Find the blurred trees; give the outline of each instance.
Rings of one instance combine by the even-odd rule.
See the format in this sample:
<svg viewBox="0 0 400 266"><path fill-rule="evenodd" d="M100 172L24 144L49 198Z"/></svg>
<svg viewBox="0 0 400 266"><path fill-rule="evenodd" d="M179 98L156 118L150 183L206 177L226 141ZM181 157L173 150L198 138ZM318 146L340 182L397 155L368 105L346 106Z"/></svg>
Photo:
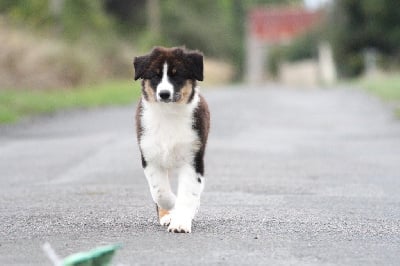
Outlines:
<svg viewBox="0 0 400 266"><path fill-rule="evenodd" d="M160 11L160 35L154 36L151 32L148 21L146 8L150 6L148 2L152 2L155 0L138 0L134 1L126 0L106 0L106 9L116 18L119 29L121 29L124 35L130 36L136 44L146 50L153 46L158 45L173 46L186 45L188 48L201 50L208 56L227 60L233 63L237 72L236 75L240 79L243 70L244 54L244 42L246 13L249 8L259 5L270 4L301 3L301 0L248 0L244 1L240 0L194 0L190 1L180 0L170 0L162 1L158 0Z"/></svg>
<svg viewBox="0 0 400 266"><path fill-rule="evenodd" d="M55 29L60 33L67 38L72 40L80 38L83 34L100 35L106 34L110 32L112 28L112 20L106 15L101 1L83 0L76 0L72 1L66 0L58 0L59 9L56 15L53 9L54 4L54 0L0 0L0 14L6 14L9 19L15 23L41 30L46 29Z"/></svg>
<svg viewBox="0 0 400 266"><path fill-rule="evenodd" d="M0 13L12 21L35 28L52 32L56 32L58 37L63 37L70 40L78 40L83 37L88 38L100 38L103 42L95 42L99 45L116 37L127 40L140 50L147 50L156 45L174 46L185 45L190 48L202 50L207 56L219 58L233 63L237 71L237 78L241 76L243 65L245 25L246 13L248 9L258 5L273 4L302 3L302 0L218 0L194 0L190 1L178 0L91 0L0 0ZM61 3L61 9L55 13L51 6L54 1Z"/></svg>
<svg viewBox="0 0 400 266"><path fill-rule="evenodd" d="M35 26L43 26L51 21L50 14L48 11L48 6L47 1L39 0L26 1L22 0L0 0L0 13L7 14L9 18L16 22L20 22L24 21L28 24Z"/></svg>
<svg viewBox="0 0 400 266"><path fill-rule="evenodd" d="M153 46L159 45L170 46L178 46L185 45L189 48L202 50L207 56L228 60L234 63L239 73L241 72L243 58L242 45L244 36L245 8L240 0L222 0L218 1L210 0L195 0L191 1L177 0L160 1L152 0L139 0L135 1L125 0L105 0L105 9L115 18L117 26L121 33L137 45L139 49L147 50ZM160 27L157 29L157 19L153 17L149 18L149 14L153 13L158 8L159 10L159 19ZM156 2L159 6L155 7Z"/></svg>
<svg viewBox="0 0 400 266"><path fill-rule="evenodd" d="M331 38L340 74L344 76L354 76L363 72L364 68L364 53L369 49L375 49L380 53L381 66L385 66L389 68L398 67L400 62L400 10L398 0L383 0L379 1L373 0L335 0L331 16L331 20L327 27L331 33Z"/></svg>

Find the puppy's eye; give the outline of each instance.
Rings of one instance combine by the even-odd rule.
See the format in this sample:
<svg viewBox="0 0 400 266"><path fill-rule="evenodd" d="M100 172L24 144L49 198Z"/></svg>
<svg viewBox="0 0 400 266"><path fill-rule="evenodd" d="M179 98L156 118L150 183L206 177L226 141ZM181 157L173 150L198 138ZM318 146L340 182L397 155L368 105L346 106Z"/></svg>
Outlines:
<svg viewBox="0 0 400 266"><path fill-rule="evenodd" d="M161 75L161 70L159 69L156 70L156 74L159 78Z"/></svg>
<svg viewBox="0 0 400 266"><path fill-rule="evenodd" d="M176 68L174 68L171 70L171 74L174 75L175 75L177 71Z"/></svg>

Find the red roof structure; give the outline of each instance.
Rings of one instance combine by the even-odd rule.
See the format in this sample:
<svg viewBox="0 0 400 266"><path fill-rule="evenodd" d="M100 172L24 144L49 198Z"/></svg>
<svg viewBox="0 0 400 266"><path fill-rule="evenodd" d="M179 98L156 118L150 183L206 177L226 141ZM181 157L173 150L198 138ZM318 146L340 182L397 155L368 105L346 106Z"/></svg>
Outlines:
<svg viewBox="0 0 400 266"><path fill-rule="evenodd" d="M273 7L271 8L265 8L261 9L259 8L251 10L248 15L250 30L250 34L257 39L266 43L280 43L289 41L313 27L321 21L323 16L322 11L311 11L300 8L286 7Z"/></svg>

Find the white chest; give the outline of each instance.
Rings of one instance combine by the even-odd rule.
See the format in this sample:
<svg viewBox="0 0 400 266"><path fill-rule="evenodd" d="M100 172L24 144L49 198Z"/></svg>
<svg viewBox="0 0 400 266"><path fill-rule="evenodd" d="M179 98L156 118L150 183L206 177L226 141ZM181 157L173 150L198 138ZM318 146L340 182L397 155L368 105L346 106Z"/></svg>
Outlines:
<svg viewBox="0 0 400 266"><path fill-rule="evenodd" d="M140 141L140 146L146 161L157 164L161 167L169 169L176 167L185 163L191 163L195 153L199 148L200 145L197 133L192 128L193 120L192 109L190 105L184 105L162 104L158 103L152 104L145 103L142 115L142 127L143 131Z"/></svg>

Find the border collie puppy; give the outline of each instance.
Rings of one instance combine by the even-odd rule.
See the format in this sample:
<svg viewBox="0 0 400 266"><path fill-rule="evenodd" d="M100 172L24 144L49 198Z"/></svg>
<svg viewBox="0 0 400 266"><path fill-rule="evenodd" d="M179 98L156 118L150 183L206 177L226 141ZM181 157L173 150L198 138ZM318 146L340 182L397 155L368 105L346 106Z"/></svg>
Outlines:
<svg viewBox="0 0 400 266"><path fill-rule="evenodd" d="M142 96L137 108L136 117L136 128L143 169L150 188L151 196L156 204L160 223L164 226L168 226L168 232L185 233L190 233L193 219L200 205L200 197L204 187L204 157L210 122L210 115L206 101L199 93L197 81L203 81L203 57L201 53L180 48L173 48L155 47L150 54L134 58L135 80L142 79ZM177 196L172 192L169 180L175 172L178 178Z"/></svg>

